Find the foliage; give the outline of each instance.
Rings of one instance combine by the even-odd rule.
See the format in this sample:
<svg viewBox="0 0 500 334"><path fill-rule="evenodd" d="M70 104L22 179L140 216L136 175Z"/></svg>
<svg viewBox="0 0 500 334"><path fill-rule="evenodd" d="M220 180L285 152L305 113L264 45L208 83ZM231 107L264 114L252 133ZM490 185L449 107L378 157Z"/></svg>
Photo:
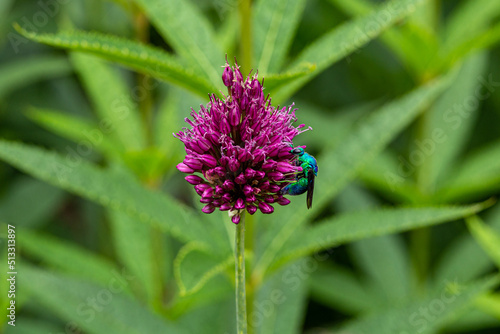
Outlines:
<svg viewBox="0 0 500 334"><path fill-rule="evenodd" d="M248 217L246 258L249 325L250 333L420 333L477 332L500 329L500 205L494 201L500 190L500 69L498 62L500 3L496 0L441 1L437 0L255 0L247 13L243 1L217 0L206 2L191 0L104 0L43 1L0 1L0 132L0 228L3 269L7 263L6 246L7 223L16 226L16 327L7 325L7 282L1 282L2 327L6 333L234 333L234 226L224 213L202 214L194 193L174 167L183 156L182 144L170 134L180 130L191 109L208 102L208 93L223 94L222 65L237 56L244 73L257 69L275 105L296 102L298 120L315 128L297 138L317 159L319 168L312 210L307 210L302 196L271 214Z"/></svg>

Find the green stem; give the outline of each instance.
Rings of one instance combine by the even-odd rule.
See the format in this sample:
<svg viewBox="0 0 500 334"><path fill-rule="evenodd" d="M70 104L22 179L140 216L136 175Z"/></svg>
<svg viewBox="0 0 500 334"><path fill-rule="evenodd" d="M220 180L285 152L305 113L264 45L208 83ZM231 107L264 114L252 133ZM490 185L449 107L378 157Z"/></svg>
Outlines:
<svg viewBox="0 0 500 334"><path fill-rule="evenodd" d="M248 254L253 254L254 245L255 241L255 215L248 215L246 218L246 241L245 248ZM253 312L253 305L255 294L256 288L252 283L251 279L248 285L247 283L247 313L250 318ZM250 334L254 333L254 329L250 324L248 328L248 333ZM253 268L253 262L250 267Z"/></svg>
<svg viewBox="0 0 500 334"><path fill-rule="evenodd" d="M248 73L252 67L252 25L252 21L251 0L240 0L239 3L240 25L240 65L244 76Z"/></svg>
<svg viewBox="0 0 500 334"><path fill-rule="evenodd" d="M245 217L243 212L240 221L235 230L235 269L236 273L235 277L236 287L236 306L237 328L237 334L247 334L247 324L246 301L245 271L245 261L244 257L245 247Z"/></svg>

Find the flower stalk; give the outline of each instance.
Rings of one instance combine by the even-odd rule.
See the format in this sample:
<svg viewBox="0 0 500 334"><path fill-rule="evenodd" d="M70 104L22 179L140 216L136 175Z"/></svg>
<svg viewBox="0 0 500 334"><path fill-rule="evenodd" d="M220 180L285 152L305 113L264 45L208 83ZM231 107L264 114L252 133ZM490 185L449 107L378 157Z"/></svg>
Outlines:
<svg viewBox="0 0 500 334"><path fill-rule="evenodd" d="M245 218L242 213L240 220L235 229L235 266L236 302L237 334L247 334L247 320L246 297L245 267L245 259L244 255L245 249Z"/></svg>

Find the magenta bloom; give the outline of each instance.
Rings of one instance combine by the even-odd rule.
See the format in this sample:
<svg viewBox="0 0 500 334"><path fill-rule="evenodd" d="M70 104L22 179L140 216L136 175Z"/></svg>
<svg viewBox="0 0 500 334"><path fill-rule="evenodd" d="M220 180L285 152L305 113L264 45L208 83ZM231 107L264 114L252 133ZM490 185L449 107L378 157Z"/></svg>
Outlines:
<svg viewBox="0 0 500 334"><path fill-rule="evenodd" d="M250 214L254 214L258 209L265 214L273 213L273 203L285 205L291 202L279 193L281 188L295 179L295 173L300 171L300 167L295 166L294 157L290 152L293 138L298 134L307 130L299 130L305 125L291 126L296 121L294 105L277 109L272 106L270 98L264 98L263 88L256 75L245 80L237 66L231 68L227 62L221 79L228 88L229 95L222 100L212 94L206 107L202 106L198 112L192 110L191 115L193 119L185 118L191 127L173 135L184 143L187 154L183 162L176 166L180 171L189 174L185 179L194 186L195 190L201 197L200 202L206 204L201 211L211 213L217 208L230 211L233 223L239 224L240 214L245 209Z"/></svg>

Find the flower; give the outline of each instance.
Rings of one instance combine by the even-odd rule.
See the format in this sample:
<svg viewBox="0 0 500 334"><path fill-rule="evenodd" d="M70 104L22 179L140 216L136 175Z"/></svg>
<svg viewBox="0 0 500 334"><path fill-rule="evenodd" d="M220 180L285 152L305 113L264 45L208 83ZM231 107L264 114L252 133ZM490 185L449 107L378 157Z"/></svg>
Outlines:
<svg viewBox="0 0 500 334"><path fill-rule="evenodd" d="M258 210L267 215L274 211L272 204L288 205L290 201L279 192L284 186L295 179L295 174L302 169L295 164L295 156L290 153L294 137L303 131L304 123L295 128L292 123L296 121L293 105L279 109L272 106L269 96L264 98L263 88L256 74L244 80L237 63L233 68L226 62L222 78L224 84L228 89L228 96L221 99L212 94L206 107L202 105L197 113L193 108L191 114L192 119L185 118L191 128L184 128L174 136L183 142L187 153L183 162L176 165L179 171L189 174L185 178L201 197L200 202L206 205L201 209L205 213L211 213L217 208L223 211L228 210L233 223L238 224L243 209L252 215Z"/></svg>

